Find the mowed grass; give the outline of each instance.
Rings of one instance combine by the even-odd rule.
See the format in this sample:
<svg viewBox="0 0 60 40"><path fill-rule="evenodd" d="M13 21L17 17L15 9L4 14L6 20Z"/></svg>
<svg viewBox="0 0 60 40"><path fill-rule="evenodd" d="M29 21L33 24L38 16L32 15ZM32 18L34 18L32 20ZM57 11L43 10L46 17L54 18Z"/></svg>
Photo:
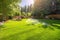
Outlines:
<svg viewBox="0 0 60 40"><path fill-rule="evenodd" d="M0 26L0 40L60 40L60 20L51 20L39 19L39 23L32 24L31 22L29 25L30 20L29 22L25 22L28 20L26 19L21 20L23 21L16 21L10 20L5 22L3 26Z"/></svg>

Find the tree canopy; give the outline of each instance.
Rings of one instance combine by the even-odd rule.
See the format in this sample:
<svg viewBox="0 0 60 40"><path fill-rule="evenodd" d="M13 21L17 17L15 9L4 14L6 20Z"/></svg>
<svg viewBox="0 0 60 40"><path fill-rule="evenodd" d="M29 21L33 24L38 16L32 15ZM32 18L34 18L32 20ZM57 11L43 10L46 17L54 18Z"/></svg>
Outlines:
<svg viewBox="0 0 60 40"><path fill-rule="evenodd" d="M3 18L8 15L12 13L13 14L17 8L17 10L19 10L18 3L22 2L20 1L22 0L0 0L0 15L2 15L2 17L0 17L0 19ZM15 9L15 10L14 11L14 9Z"/></svg>
<svg viewBox="0 0 60 40"><path fill-rule="evenodd" d="M60 11L60 0L35 0L34 4L33 13L32 15L37 16L43 16L41 15L45 16L43 15L48 14L56 9L59 9Z"/></svg>

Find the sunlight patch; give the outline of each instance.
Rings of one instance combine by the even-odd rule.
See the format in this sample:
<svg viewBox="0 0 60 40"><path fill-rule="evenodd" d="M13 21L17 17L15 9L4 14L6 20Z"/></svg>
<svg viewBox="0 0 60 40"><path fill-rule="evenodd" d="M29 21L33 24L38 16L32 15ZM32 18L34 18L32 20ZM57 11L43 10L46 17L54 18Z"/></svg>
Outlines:
<svg viewBox="0 0 60 40"><path fill-rule="evenodd" d="M27 19L26 23L29 24L38 24L40 22L36 19L35 19L29 18L31 19Z"/></svg>
<svg viewBox="0 0 60 40"><path fill-rule="evenodd" d="M4 23L5 22L0 22L0 26L2 26Z"/></svg>
<svg viewBox="0 0 60 40"><path fill-rule="evenodd" d="M46 28L48 26L50 26L48 23L40 21L39 20L30 18L31 19L27 19L26 21L27 25L33 25Z"/></svg>
<svg viewBox="0 0 60 40"><path fill-rule="evenodd" d="M49 25L47 23L43 22L42 25Z"/></svg>

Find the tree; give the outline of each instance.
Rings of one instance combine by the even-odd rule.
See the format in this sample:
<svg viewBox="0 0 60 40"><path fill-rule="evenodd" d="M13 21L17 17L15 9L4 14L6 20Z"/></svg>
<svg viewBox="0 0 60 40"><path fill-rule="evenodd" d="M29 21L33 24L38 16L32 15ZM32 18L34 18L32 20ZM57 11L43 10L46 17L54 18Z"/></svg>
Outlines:
<svg viewBox="0 0 60 40"><path fill-rule="evenodd" d="M14 5L21 1L22 0L0 0L0 15L1 15L0 19L2 19L2 20L8 16L8 14L12 12L13 10L13 8L12 10L13 6L10 7L10 5Z"/></svg>
<svg viewBox="0 0 60 40"><path fill-rule="evenodd" d="M59 10L60 10L60 0L55 0L57 1L56 4L56 9Z"/></svg>
<svg viewBox="0 0 60 40"><path fill-rule="evenodd" d="M56 0L35 0L34 6L33 10L34 8L32 15L39 17L38 18L42 17L41 18L46 14L49 14L51 12L52 8L53 7L51 6L55 7L55 5L53 6L53 2L54 4Z"/></svg>

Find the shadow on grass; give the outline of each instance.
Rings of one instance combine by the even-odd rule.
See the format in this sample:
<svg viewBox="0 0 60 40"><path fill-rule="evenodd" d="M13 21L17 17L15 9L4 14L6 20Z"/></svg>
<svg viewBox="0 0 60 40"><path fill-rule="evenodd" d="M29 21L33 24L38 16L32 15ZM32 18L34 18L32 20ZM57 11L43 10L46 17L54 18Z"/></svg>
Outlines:
<svg viewBox="0 0 60 40"><path fill-rule="evenodd" d="M60 26L59 25L60 25L60 20L47 20L47 19L38 19L39 20L39 22L44 22L44 23L47 23L48 25L44 25L42 26L43 28L48 28L49 27L51 29L54 30L54 28L60 29ZM54 24L58 24L58 25L54 25ZM50 25L50 26L49 26Z"/></svg>
<svg viewBox="0 0 60 40"><path fill-rule="evenodd" d="M55 30L54 27L52 27L48 25L42 25L41 27L45 29L50 28L48 29ZM39 27L40 29L40 26Z"/></svg>
<svg viewBox="0 0 60 40"><path fill-rule="evenodd" d="M27 38L26 40L60 40L60 38L55 37L57 36L52 37L52 34L51 36L48 32L48 34L44 32L40 33L42 34L38 34Z"/></svg>
<svg viewBox="0 0 60 40"><path fill-rule="evenodd" d="M29 37L25 40L41 40L41 34L38 34L31 37Z"/></svg>
<svg viewBox="0 0 60 40"><path fill-rule="evenodd" d="M21 35L25 33L26 33L36 30L36 28L34 29L32 29L21 32L11 35L10 35L6 37L0 38L0 40L19 40L17 39L21 40L22 37L22 39L24 38L19 35Z"/></svg>
<svg viewBox="0 0 60 40"><path fill-rule="evenodd" d="M58 29L60 29L60 26L52 24L51 23L52 26Z"/></svg>
<svg viewBox="0 0 60 40"><path fill-rule="evenodd" d="M4 25L0 25L0 30L4 28L5 28Z"/></svg>

